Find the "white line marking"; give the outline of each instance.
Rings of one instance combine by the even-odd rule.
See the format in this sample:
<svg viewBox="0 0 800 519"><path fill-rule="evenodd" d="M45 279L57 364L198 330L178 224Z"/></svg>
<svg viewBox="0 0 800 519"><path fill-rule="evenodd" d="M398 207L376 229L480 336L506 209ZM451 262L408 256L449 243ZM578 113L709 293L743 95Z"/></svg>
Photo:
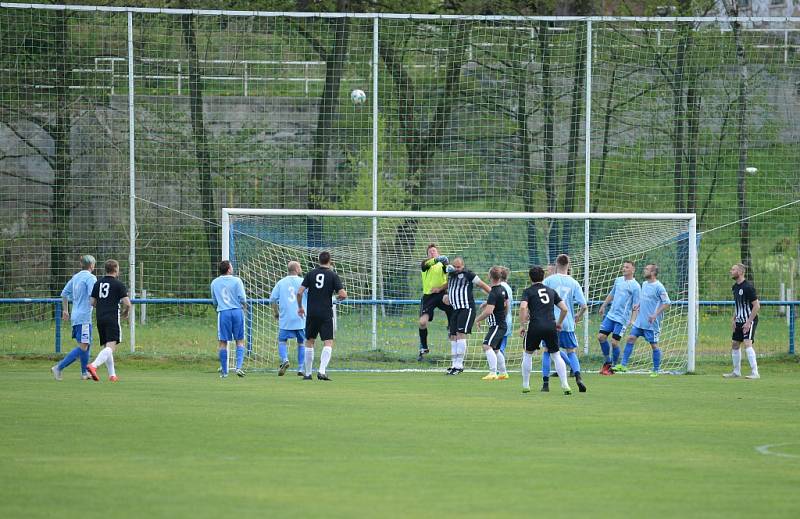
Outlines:
<svg viewBox="0 0 800 519"><path fill-rule="evenodd" d="M797 445L797 442L786 442L788 443L771 444L754 447L760 453L766 455L770 455L789 458L800 459L800 455L777 452L773 452L771 448L789 445Z"/></svg>

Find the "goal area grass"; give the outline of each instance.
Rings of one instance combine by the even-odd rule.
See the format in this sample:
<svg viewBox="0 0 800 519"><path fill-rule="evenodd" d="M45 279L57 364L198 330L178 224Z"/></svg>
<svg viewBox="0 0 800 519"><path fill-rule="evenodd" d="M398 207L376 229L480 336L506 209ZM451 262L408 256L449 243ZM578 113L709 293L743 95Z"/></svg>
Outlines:
<svg viewBox="0 0 800 519"><path fill-rule="evenodd" d="M164 370L138 362L117 361L120 383L80 381L77 364L67 369L61 382L53 381L48 362L0 356L0 517L321 517L677 517L795 517L800 505L800 402L800 368L796 361L764 362L760 381L722 379L720 372L693 376L585 376L588 393L564 396L553 379L551 393L539 393L540 376L532 375L533 393L521 394L520 375L514 372L508 381L484 382L476 372L449 377L436 373L372 373L330 372L333 382L304 381L292 372L281 378L269 372L221 380L210 365L171 364Z"/></svg>

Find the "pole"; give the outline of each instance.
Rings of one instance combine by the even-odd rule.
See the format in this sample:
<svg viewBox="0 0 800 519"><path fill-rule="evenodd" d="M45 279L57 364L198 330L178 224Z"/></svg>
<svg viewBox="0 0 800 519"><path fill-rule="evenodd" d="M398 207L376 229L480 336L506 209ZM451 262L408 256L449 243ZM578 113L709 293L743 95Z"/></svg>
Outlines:
<svg viewBox="0 0 800 519"><path fill-rule="evenodd" d="M378 43L379 20L377 16L373 20L373 45L372 68L372 162L372 211L378 211L378 133L379 129L378 120L378 68L379 50ZM377 217L372 217L372 260L371 264L372 274L371 279L373 300L377 299L377 284L378 264L377 260L378 246L378 221ZM377 349L377 305L371 305L371 343L373 351Z"/></svg>
<svg viewBox="0 0 800 519"><path fill-rule="evenodd" d="M689 245L688 249L689 253L688 264L688 313L687 318L688 322L687 369L687 373L695 373L695 365L696 339L698 327L698 270L697 251L696 216L693 216L689 223L688 235Z"/></svg>
<svg viewBox="0 0 800 519"><path fill-rule="evenodd" d="M129 120L129 277L130 297L135 299L136 285L136 221L135 202L136 198L135 183L135 126L134 103L134 76L133 33L133 13L128 11L127 27L128 31L128 98ZM130 347L131 353L135 352L135 306L131 306L129 321Z"/></svg>
<svg viewBox="0 0 800 519"><path fill-rule="evenodd" d="M62 322L61 318L62 310L62 303L60 300L55 303L55 336L54 341L55 353L61 353L61 330Z"/></svg>
<svg viewBox="0 0 800 519"><path fill-rule="evenodd" d="M585 127L585 189L584 212L589 214L590 210L591 152L591 115L592 67L592 20L587 22L586 49L586 74ZM590 240L590 220L584 220L584 272L583 287L585 299L589 302L589 262ZM589 313L592 309L588 307L584 321L584 354L589 354Z"/></svg>

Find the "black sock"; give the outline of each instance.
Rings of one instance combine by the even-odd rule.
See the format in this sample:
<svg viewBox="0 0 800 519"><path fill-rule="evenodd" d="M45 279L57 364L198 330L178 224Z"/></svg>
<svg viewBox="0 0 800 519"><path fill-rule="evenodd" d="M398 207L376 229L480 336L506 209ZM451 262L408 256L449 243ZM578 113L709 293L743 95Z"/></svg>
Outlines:
<svg viewBox="0 0 800 519"><path fill-rule="evenodd" d="M543 379L543 384L549 384L549 376L544 376Z"/></svg>
<svg viewBox="0 0 800 519"><path fill-rule="evenodd" d="M427 343L428 332L427 328L419 328L419 333L421 349L428 349L428 341Z"/></svg>

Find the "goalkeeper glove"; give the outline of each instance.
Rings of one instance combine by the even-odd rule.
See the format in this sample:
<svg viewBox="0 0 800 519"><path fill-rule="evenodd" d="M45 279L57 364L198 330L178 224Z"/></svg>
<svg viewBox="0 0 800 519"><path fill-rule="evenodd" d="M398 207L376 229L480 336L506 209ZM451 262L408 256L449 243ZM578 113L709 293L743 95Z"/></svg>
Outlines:
<svg viewBox="0 0 800 519"><path fill-rule="evenodd" d="M447 273L450 273L455 271L455 267L452 265L447 265L445 270L446 270Z"/></svg>
<svg viewBox="0 0 800 519"><path fill-rule="evenodd" d="M437 257L436 256L435 261L447 265L449 262L449 260L447 256L441 255Z"/></svg>

